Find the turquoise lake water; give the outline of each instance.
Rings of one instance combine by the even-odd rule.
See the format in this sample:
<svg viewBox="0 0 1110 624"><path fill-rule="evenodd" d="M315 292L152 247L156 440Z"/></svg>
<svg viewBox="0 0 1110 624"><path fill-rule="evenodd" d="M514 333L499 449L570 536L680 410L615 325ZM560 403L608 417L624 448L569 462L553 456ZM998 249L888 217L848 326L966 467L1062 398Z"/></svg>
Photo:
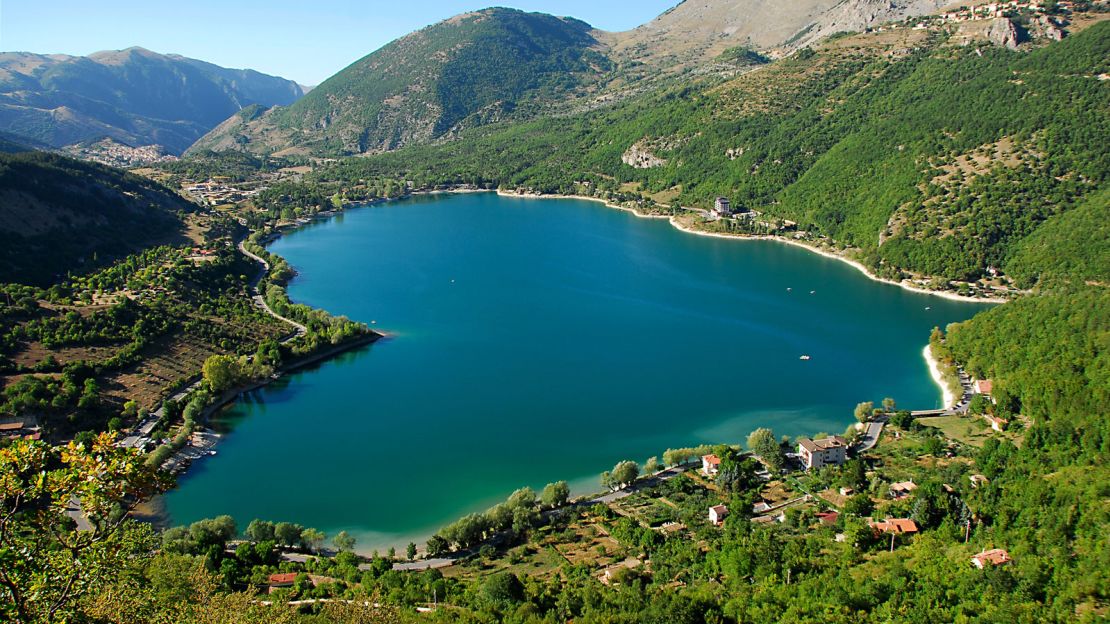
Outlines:
<svg viewBox="0 0 1110 624"><path fill-rule="evenodd" d="M485 509L518 487L568 479L581 491L597 485L597 474L623 459L642 461L673 446L742 442L755 427L771 426L778 435L839 433L852 422L855 403L891 397L912 410L939 407L941 395L921 354L932 327L969 318L985 306L926 296L870 280L847 264L775 242L721 240L684 234L662 220L648 220L586 201L521 199L476 194L426 197L362 208L289 234L271 247L300 271L289 290L292 298L390 331L392 337L251 394L225 412L216 425L227 432L216 457L200 461L163 501L175 524L229 512L244 527L253 517L296 522L332 533L345 529L359 536L361 549L405 544L470 511Z"/></svg>

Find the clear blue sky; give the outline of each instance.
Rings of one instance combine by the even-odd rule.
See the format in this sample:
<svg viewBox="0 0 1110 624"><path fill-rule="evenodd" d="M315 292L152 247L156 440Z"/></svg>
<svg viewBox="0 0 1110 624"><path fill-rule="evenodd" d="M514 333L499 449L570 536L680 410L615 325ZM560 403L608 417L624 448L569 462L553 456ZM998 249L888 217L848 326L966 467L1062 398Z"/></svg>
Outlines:
<svg viewBox="0 0 1110 624"><path fill-rule="evenodd" d="M576 17L607 31L627 30L649 20L678 3L674 0L430 0L0 0L0 50L84 55L101 50L141 46L161 53L176 53L229 67L254 69L313 85L399 36L459 13L489 6L504 6Z"/></svg>

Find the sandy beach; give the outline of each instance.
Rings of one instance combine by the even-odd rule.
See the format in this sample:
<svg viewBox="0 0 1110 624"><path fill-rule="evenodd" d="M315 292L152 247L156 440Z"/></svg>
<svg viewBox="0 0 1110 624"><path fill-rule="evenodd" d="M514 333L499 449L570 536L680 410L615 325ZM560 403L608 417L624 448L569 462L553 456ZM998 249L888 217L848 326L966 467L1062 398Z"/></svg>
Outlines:
<svg viewBox="0 0 1110 624"><path fill-rule="evenodd" d="M939 386L943 394L943 407L947 409L953 407L956 402L956 398L945 381L939 367L939 364L933 356L931 350L931 345L926 345L923 351L923 355L928 365L930 375L935 383Z"/></svg>

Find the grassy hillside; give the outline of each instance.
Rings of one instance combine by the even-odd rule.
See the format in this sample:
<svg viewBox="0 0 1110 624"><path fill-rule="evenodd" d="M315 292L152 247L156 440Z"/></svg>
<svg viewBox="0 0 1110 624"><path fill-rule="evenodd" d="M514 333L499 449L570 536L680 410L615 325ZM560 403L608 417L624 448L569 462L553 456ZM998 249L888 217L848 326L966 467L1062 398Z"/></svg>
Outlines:
<svg viewBox="0 0 1110 624"><path fill-rule="evenodd" d="M14 154L0 154L0 234L5 239L0 254L0 283L15 282L36 285L47 285L59 281L68 273L87 272L154 244L185 242L183 215L196 207L168 189L144 179L115 169L40 152L25 152Z"/></svg>
<svg viewBox="0 0 1110 624"><path fill-rule="evenodd" d="M668 88L605 111L472 132L467 140L341 163L321 178L349 181L397 174L420 183L483 182L547 192L574 192L621 199L669 195L682 205L708 207L716 195L730 196L735 204L798 223L798 228L851 248L880 274L894 278L909 273L956 279L977 279L990 267L1007 269L1021 242L1049 218L1071 210L1107 183L1110 167L1105 145L1110 133L1110 83L1097 79L1110 55L1110 23L1101 22L1058 43L1018 52L990 46L959 46L948 32L908 30L842 37L811 53L802 53L723 84L710 83ZM621 155L634 144L647 145L666 164L638 170L621 162ZM1036 279L1018 265L1026 283Z"/></svg>
<svg viewBox="0 0 1110 624"><path fill-rule="evenodd" d="M590 26L580 21L506 9L490 9L455 17L399 39L351 65L317 87L296 104L257 116L241 116L197 143L194 150L243 147L261 153L296 147L329 154L353 154L393 149L409 144L427 142L462 129L501 120L533 116L552 102L556 102L593 83L610 68L608 59L598 51Z"/></svg>

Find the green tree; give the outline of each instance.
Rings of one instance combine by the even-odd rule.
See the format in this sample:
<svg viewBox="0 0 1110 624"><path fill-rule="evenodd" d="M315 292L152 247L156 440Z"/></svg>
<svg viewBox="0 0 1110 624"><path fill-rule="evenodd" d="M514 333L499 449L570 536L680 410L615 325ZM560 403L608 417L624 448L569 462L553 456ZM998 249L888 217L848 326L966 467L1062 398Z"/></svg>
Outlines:
<svg viewBox="0 0 1110 624"><path fill-rule="evenodd" d="M417 553L417 547L415 543L411 542L406 546L406 556L407 560L411 561L415 560Z"/></svg>
<svg viewBox="0 0 1110 624"><path fill-rule="evenodd" d="M862 402L857 405L854 411L854 415L859 422L864 423L869 422L873 416L874 408L873 402L868 401L866 402Z"/></svg>
<svg viewBox="0 0 1110 624"><path fill-rule="evenodd" d="M767 428L758 428L748 436L747 443L748 449L757 455L774 471L780 471L785 464L785 455L772 430Z"/></svg>
<svg viewBox="0 0 1110 624"><path fill-rule="evenodd" d="M251 521L246 530L246 536L251 540L255 542L272 541L275 539L275 527L273 523L268 521L256 519Z"/></svg>
<svg viewBox="0 0 1110 624"><path fill-rule="evenodd" d="M565 506L569 498L570 492L570 488L566 481L559 481L557 482L548 484L544 489L541 496L541 500L544 506L548 508L557 508Z"/></svg>
<svg viewBox="0 0 1110 624"><path fill-rule="evenodd" d="M896 403L894 399L890 397L885 397L882 402L883 410L886 412L893 412L896 408Z"/></svg>
<svg viewBox="0 0 1110 624"><path fill-rule="evenodd" d="M87 448L74 443L55 449L41 442L17 440L0 450L0 620L25 623L40 622L83 621L81 599L94 595L113 583L132 556L147 557L154 544L148 529L134 524L124 513L146 497L165 490L169 482L147 466L135 450L116 448L110 435L103 434L95 438ZM87 530L78 530L66 512L74 500L80 501L81 513L88 524Z"/></svg>
<svg viewBox="0 0 1110 624"><path fill-rule="evenodd" d="M303 529L300 525L286 522L279 522L274 527L274 536L278 543L288 547L292 547L298 545L301 541Z"/></svg>
<svg viewBox="0 0 1110 624"><path fill-rule="evenodd" d="M203 377L213 392L219 393L229 389L242 382L245 371L245 359L241 359L228 355L213 355L206 360L202 367Z"/></svg>
<svg viewBox="0 0 1110 624"><path fill-rule="evenodd" d="M333 539L333 543L339 551L344 552L354 551L353 550L356 544L356 538L352 536L345 530L339 532Z"/></svg>
<svg viewBox="0 0 1110 624"><path fill-rule="evenodd" d="M644 464L643 470L644 474L649 475L653 474L661 470L662 466L659 461L658 457L652 455Z"/></svg>
<svg viewBox="0 0 1110 624"><path fill-rule="evenodd" d="M301 535L301 538L307 548L311 551L318 552L326 537L325 533L315 528L305 528Z"/></svg>
<svg viewBox="0 0 1110 624"><path fill-rule="evenodd" d="M619 487L623 487L632 483L638 478L640 471L639 467L635 462L627 460L617 463L611 473L612 481Z"/></svg>

